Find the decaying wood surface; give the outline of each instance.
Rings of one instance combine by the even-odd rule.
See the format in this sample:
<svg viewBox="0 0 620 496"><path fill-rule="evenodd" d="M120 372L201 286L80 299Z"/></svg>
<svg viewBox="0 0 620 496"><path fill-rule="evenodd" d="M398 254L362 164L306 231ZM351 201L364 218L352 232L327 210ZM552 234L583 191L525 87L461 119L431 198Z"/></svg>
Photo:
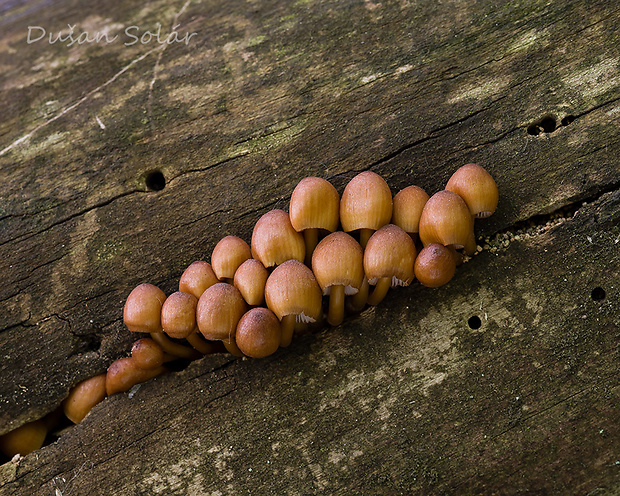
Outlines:
<svg viewBox="0 0 620 496"><path fill-rule="evenodd" d="M249 238L254 221L271 208L287 208L289 195L299 179L312 174L330 179L339 190L359 171L371 169L386 178L394 193L412 183L435 193L459 165L474 161L487 167L500 185L500 206L493 218L476 224L480 235L492 236L491 246L462 267L449 285L436 291L416 286L392 292L383 304L320 334L300 338L289 348L261 361L213 355L141 386L135 394L109 397L81 423L38 452L0 467L0 494L552 494L612 495L620 492L619 338L620 240L620 11L616 2L311 1L214 1L80 2L10 2L0 7L0 271L0 434L54 410L74 384L101 371L127 351L133 338L122 324L122 302L136 283L151 282L172 293L184 268L195 259L208 259L215 243L227 233ZM179 35L168 44L130 38L158 28L163 41L174 26ZM152 171L162 171L166 187L155 192L146 181ZM45 28L48 38L28 44L28 27ZM83 33L109 33L97 42L78 43ZM479 329L467 325L471 316L481 319ZM49 42L62 30L65 41Z"/></svg>

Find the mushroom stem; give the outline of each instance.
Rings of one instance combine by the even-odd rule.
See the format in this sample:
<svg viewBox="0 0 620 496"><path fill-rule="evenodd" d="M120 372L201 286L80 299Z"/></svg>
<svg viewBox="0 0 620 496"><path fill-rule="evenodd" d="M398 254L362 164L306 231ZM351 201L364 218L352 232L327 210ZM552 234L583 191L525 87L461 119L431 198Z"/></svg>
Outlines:
<svg viewBox="0 0 620 496"><path fill-rule="evenodd" d="M282 317L281 322L281 332L280 347L286 347L290 345L292 341L295 326L296 318L296 314L290 314Z"/></svg>
<svg viewBox="0 0 620 496"><path fill-rule="evenodd" d="M330 289L329 305L327 321L330 325L335 326L339 325L342 323L344 316L344 310L345 288L343 285L332 285Z"/></svg>
<svg viewBox="0 0 620 496"><path fill-rule="evenodd" d="M383 277L378 279L374 289L368 298L367 303L372 306L376 306L383 300L391 286L391 278L387 277Z"/></svg>
<svg viewBox="0 0 620 496"><path fill-rule="evenodd" d="M468 237L465 245L464 248L465 253L469 256L473 256L476 250L477 246L477 244L473 229L473 227Z"/></svg>
<svg viewBox="0 0 620 496"><path fill-rule="evenodd" d="M201 358L201 354L195 350L186 346L176 343L168 338L164 333L152 332L150 334L152 339L161 347L163 351L175 356L179 358L183 358L191 360L195 360Z"/></svg>
<svg viewBox="0 0 620 496"><path fill-rule="evenodd" d="M362 285L359 289L358 293L350 296L348 300L347 309L349 311L352 313L357 313L362 311L365 307L367 303L369 291L369 285L368 280L365 275L363 279Z"/></svg>
<svg viewBox="0 0 620 496"><path fill-rule="evenodd" d="M223 344L227 351L234 356L241 357L245 356L244 355L237 345L234 339L229 340L231 341L223 341Z"/></svg>
<svg viewBox="0 0 620 496"><path fill-rule="evenodd" d="M373 229L363 228L361 229L360 230L360 244L362 248L365 248L367 243L369 239L375 231Z"/></svg>
<svg viewBox="0 0 620 496"><path fill-rule="evenodd" d="M309 228L304 230L304 239L306 248L305 263L307 266L311 267L312 263L312 255L314 250L318 243L318 228Z"/></svg>
<svg viewBox="0 0 620 496"><path fill-rule="evenodd" d="M218 347L215 343L208 341L204 339L196 332L189 335L185 338L197 351L204 355L211 354L217 352Z"/></svg>

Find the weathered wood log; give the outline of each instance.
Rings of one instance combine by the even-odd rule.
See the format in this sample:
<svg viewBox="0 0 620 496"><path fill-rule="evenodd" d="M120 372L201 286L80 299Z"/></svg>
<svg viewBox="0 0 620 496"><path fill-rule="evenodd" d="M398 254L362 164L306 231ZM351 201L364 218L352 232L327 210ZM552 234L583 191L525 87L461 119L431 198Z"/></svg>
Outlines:
<svg viewBox="0 0 620 496"><path fill-rule="evenodd" d="M232 233L248 239L254 222L269 208L286 208L294 184L308 174L328 178L340 190L358 171L371 169L383 175L394 192L412 183L437 192L459 165L480 162L495 176L500 189L500 208L490 220L478 223L480 236L501 233L482 254L460 268L450 285L435 291L416 286L391 293L382 305L323 333L304 337L267 360L240 360L227 356L207 357L180 371L144 384L132 398L120 394L102 402L84 422L38 452L0 467L0 494L212 494L358 494L612 494L620 488L618 389L620 153L619 13L614 2L447 3L425 2L231 2L118 4L75 5L64 2L8 5L2 13L0 156L0 264L4 282L0 290L0 434L54 410L75 383L100 372L128 350L132 337L122 324L122 301L136 284L149 281L172 293L184 268L195 259L207 259L219 238ZM109 30L111 42L49 42L69 21L75 36ZM196 32L186 43L132 42L131 34L158 29L164 39L177 24L178 38ZM29 44L28 25L45 28L49 37ZM528 231L526 221L544 225L551 218L553 228Z"/></svg>

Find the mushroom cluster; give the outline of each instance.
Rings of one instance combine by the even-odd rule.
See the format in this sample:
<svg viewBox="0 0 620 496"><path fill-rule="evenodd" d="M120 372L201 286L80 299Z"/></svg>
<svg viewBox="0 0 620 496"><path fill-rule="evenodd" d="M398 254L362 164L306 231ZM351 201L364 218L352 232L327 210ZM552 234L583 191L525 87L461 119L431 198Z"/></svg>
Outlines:
<svg viewBox="0 0 620 496"><path fill-rule="evenodd" d="M386 181L373 171L359 173L345 187L341 197L333 185L322 178L307 177L297 185L290 199L289 212L272 210L264 214L254 226L250 244L236 236L226 236L217 243L208 262L195 260L182 274L177 291L168 296L156 286L145 282L134 288L126 300L122 317L129 331L147 334L134 343L130 356L118 359L110 365L106 373L84 381L73 389L64 404L65 415L73 422L80 422L92 407L109 395L124 391L167 371L165 363L179 359L194 360L207 354L226 351L236 356L262 358L291 343L294 336L326 321L333 326L339 325L347 314L357 313L382 301L391 287L409 285L415 280L432 289L448 283L465 256L475 252L474 219L487 217L495 211L498 201L497 185L489 173L480 165L466 164L454 173L443 190L430 196L419 186L408 186L393 197ZM42 443L42 426L36 423L30 430L28 450L32 450L33 438ZM11 446L7 454L18 449Z"/></svg>

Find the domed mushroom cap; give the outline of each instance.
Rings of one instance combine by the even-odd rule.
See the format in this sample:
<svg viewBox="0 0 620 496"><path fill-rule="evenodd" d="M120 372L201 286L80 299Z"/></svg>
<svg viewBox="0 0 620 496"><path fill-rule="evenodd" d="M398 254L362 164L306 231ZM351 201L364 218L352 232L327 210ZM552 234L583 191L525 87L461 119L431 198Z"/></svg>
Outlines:
<svg viewBox="0 0 620 496"><path fill-rule="evenodd" d="M194 295L180 291L177 291L169 296L163 304L161 312L161 323L163 331L171 337L181 339L186 337L196 330L196 309L198 301Z"/></svg>
<svg viewBox="0 0 620 496"><path fill-rule="evenodd" d="M411 185L403 189L396 194L393 199L393 210L391 223L399 227L408 233L419 233L419 221L424 207L430 196L421 188L415 185Z"/></svg>
<svg viewBox="0 0 620 496"><path fill-rule="evenodd" d="M73 388L63 403L63 410L68 419L77 424L83 420L93 407L103 400L106 395L106 374L104 373L85 380L81 382Z"/></svg>
<svg viewBox="0 0 620 496"><path fill-rule="evenodd" d="M6 456L11 457L19 453L24 456L42 447L47 435L47 428L44 421L40 419L22 425L19 427L0 436L0 449Z"/></svg>
<svg viewBox="0 0 620 496"><path fill-rule="evenodd" d="M123 315L125 324L131 332L140 332L153 333L162 331L161 324L161 309L166 297L164 291L151 284L145 283L139 285L132 290L125 303Z"/></svg>
<svg viewBox="0 0 620 496"><path fill-rule="evenodd" d="M482 167L476 164L466 164L458 169L451 177L448 182L445 189L454 192L463 198L467 205L472 215L477 218L486 218L493 214L498 204L499 195L497 186L491 175Z"/></svg>
<svg viewBox="0 0 620 496"><path fill-rule="evenodd" d="M341 285L345 287L345 294L356 294L362 284L364 275L363 258L363 250L355 239L342 231L338 231L327 236L317 245L312 258L312 270L318 283L324 294L329 294L329 288L334 285Z"/></svg>
<svg viewBox="0 0 620 496"><path fill-rule="evenodd" d="M322 297L321 290L311 270L302 263L296 260L290 260L278 266L268 277L265 288L265 297L267 305L280 320L287 315L297 315L301 321L315 322L322 314Z"/></svg>
<svg viewBox="0 0 620 496"><path fill-rule="evenodd" d="M241 264L235 273L234 280L234 285L240 292L247 303L252 306L261 305L264 300L264 289L269 273L259 260L253 259L249 259Z"/></svg>
<svg viewBox="0 0 620 496"><path fill-rule="evenodd" d="M282 263L288 260L294 260L303 261L305 256L305 245L303 235L297 232L292 226L289 215L284 211L276 209L266 213L259 219L254 227L251 242L251 252L253 257L261 261L265 267L271 267Z"/></svg>
<svg viewBox="0 0 620 496"><path fill-rule="evenodd" d="M243 262L252 257L250 246L242 239L236 236L229 235L221 239L214 248L211 258L211 265L215 273L219 280L232 279L237 269Z"/></svg>
<svg viewBox="0 0 620 496"><path fill-rule="evenodd" d="M262 307L257 307L246 312L239 321L236 332L236 344L244 355L255 358L262 358L270 355L276 352L280 344L281 334L280 322L274 313L269 309Z"/></svg>
<svg viewBox="0 0 620 496"><path fill-rule="evenodd" d="M108 368L106 375L106 392L108 396L120 392L125 392L135 385L149 380L166 372L165 368L161 366L150 369L139 368L132 357L124 357L113 362Z"/></svg>
<svg viewBox="0 0 620 496"><path fill-rule="evenodd" d="M323 229L333 232L338 228L339 220L339 210L340 198L337 191L333 185L324 179L316 177L306 177L299 182L291 195L289 213L292 226L298 232L308 229Z"/></svg>
<svg viewBox="0 0 620 496"><path fill-rule="evenodd" d="M378 279L387 278L392 278L392 286L398 285L405 286L410 284L414 277L413 267L416 256L415 245L410 236L397 226L388 224L377 231L371 236L364 252L364 269L370 284L376 284Z"/></svg>
<svg viewBox="0 0 620 496"><path fill-rule="evenodd" d="M377 174L371 171L366 171L357 175L348 183L343 192L340 203L340 220L344 231L348 232L360 229L371 229L376 230L389 223L392 215L392 197L390 189L386 181Z"/></svg>
<svg viewBox="0 0 620 496"><path fill-rule="evenodd" d="M455 258L450 248L437 243L432 243L423 248L420 252L415 262L414 269L415 275L419 282L425 286L435 288L443 285L450 281L454 275L456 268Z"/></svg>
<svg viewBox="0 0 620 496"><path fill-rule="evenodd" d="M231 285L226 283L218 283L206 289L198 302L196 313L196 317L198 328L205 338L211 340L218 340L226 342L230 342L234 339L237 323L247 309L247 305L238 289Z"/></svg>
<svg viewBox="0 0 620 496"><path fill-rule="evenodd" d="M179 291L192 294L198 299L207 288L215 284L219 281L212 267L209 263L202 261L195 261L186 268L179 281Z"/></svg>
<svg viewBox="0 0 620 496"><path fill-rule="evenodd" d="M164 361L164 353L160 345L150 338L143 338L134 342L132 346L131 355L133 361L137 367L145 369L152 369L163 365Z"/></svg>
<svg viewBox="0 0 620 496"><path fill-rule="evenodd" d="M437 243L445 245L454 245L457 249L467 245L473 229L473 218L464 200L454 192L444 190L436 193L427 201L422 212L419 225L419 236L424 246L433 243Z"/></svg>

